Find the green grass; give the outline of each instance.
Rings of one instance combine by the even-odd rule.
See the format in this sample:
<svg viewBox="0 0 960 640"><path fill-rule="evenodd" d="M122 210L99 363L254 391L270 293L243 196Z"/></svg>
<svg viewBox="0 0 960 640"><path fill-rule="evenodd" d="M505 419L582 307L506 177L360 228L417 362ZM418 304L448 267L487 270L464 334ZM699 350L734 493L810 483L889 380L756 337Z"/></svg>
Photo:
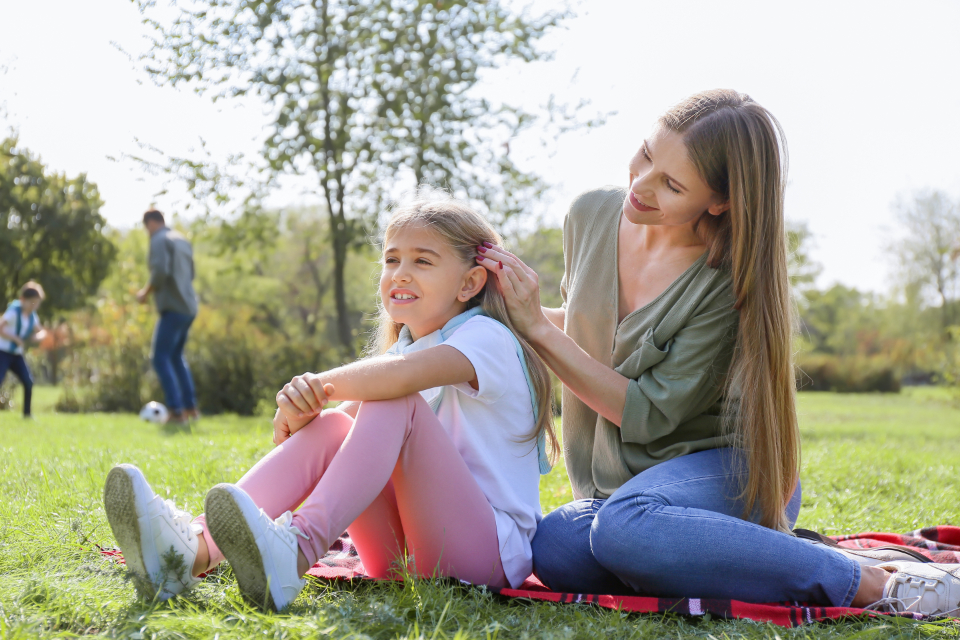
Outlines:
<svg viewBox="0 0 960 640"><path fill-rule="evenodd" d="M284 638L305 636L339 638L680 638L960 638L960 626L953 623L923 624L903 620L859 621L817 625L792 630L746 621L724 621L623 613L584 605L557 605L500 599L484 591L425 580L396 583L327 584L313 580L289 612L265 615L242 603L228 567L218 571L187 596L162 605L138 603L122 569L97 553L94 544L114 544L101 504L102 482L111 465L124 461L138 464L156 489L197 514L206 488L223 481L234 481L271 447L269 421L223 416L205 418L192 433L167 431L127 415L62 415L51 412L56 390L39 388L35 421L24 421L14 412L0 412L0 621L0 638L102 636L122 638ZM829 533L864 530L906 530L937 523L960 524L956 479L960 470L960 412L945 394L927 389L892 396L801 394L800 409L804 441L804 500L799 525ZM542 503L547 511L571 498L562 468L542 482Z"/></svg>

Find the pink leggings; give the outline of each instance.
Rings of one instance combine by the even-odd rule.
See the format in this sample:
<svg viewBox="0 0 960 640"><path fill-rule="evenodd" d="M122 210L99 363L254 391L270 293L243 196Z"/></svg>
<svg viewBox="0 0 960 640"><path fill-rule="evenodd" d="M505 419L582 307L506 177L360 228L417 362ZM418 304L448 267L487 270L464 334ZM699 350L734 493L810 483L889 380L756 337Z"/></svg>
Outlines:
<svg viewBox="0 0 960 640"><path fill-rule="evenodd" d="M508 586L501 564L494 512L450 438L422 396L415 394L399 399L361 403L356 420L340 410L327 410L263 458L237 483L271 519L302 506L294 513L293 522L309 539L298 538L301 551L311 565L321 558L345 529L350 534L368 576L393 577L405 550L409 558L408 570L420 576L446 575L477 584ZM206 529L203 515L198 517L209 550L211 568L224 559Z"/></svg>

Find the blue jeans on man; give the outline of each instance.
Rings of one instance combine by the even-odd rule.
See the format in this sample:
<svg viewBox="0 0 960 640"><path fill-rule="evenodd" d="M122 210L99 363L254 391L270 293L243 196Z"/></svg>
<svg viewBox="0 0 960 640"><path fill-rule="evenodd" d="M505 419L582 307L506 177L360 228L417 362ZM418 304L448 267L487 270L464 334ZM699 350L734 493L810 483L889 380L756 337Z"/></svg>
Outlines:
<svg viewBox="0 0 960 640"><path fill-rule="evenodd" d="M160 318L155 328L152 350L152 363L164 392L168 409L175 415L196 408L195 388L189 368L183 354L188 335L194 316L170 311L165 311L160 314Z"/></svg>
<svg viewBox="0 0 960 640"><path fill-rule="evenodd" d="M13 372L20 380L24 390L23 416L27 417L31 415L31 404L33 380L31 373L23 356L0 350L0 384L1 386L8 370Z"/></svg>

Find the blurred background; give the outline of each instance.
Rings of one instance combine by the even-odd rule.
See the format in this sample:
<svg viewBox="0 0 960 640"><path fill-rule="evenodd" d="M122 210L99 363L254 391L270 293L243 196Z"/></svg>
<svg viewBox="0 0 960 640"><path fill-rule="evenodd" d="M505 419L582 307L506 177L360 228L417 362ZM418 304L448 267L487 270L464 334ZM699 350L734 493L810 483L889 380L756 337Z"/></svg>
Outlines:
<svg viewBox="0 0 960 640"><path fill-rule="evenodd" d="M24 281L37 278L49 293L40 317L54 331L28 355L36 378L60 388L60 411L133 411L161 394L147 358L155 313L132 296L146 280L147 236L140 225L142 211L156 205L194 244L201 309L187 349L204 412L266 413L276 390L294 374L333 367L362 354L376 309L376 233L392 201L423 180L474 201L504 232L512 248L541 274L544 304L559 305L563 215L578 192L627 181L627 162L664 109L695 91L723 86L748 93L776 115L786 132L790 161L787 207L796 302L802 320L797 356L803 390L898 392L903 384L960 387L960 118L960 4L952 1L803 3L601 0L558 2L383 0L30 1L0 0L0 289L7 304ZM18 400L10 379L0 392L0 406Z"/></svg>

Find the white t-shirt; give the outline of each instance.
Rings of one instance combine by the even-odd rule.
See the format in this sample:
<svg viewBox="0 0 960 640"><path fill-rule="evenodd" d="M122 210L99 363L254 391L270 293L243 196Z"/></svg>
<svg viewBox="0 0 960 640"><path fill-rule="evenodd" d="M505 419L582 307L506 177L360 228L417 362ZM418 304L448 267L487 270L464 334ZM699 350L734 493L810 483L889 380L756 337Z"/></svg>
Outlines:
<svg viewBox="0 0 960 640"><path fill-rule="evenodd" d="M535 427L531 397L512 335L502 324L481 315L469 319L442 344L457 349L471 362L477 376L478 390L466 383L447 387L436 415L451 438L494 511L503 570L512 587L518 587L532 572L532 540L542 515L539 496L539 467L536 440L529 438ZM436 333L415 342L405 353L437 345ZM436 388L420 392L428 400L442 389Z"/></svg>
<svg viewBox="0 0 960 640"><path fill-rule="evenodd" d="M40 322L36 312L32 313L33 318L32 329L31 327L30 316L21 316L21 329L19 335L17 333L17 316L21 314L15 309L8 308L2 316L4 323L3 332L9 335L18 335L22 340L26 341L32 331L40 327ZM22 354L23 350L12 341L0 338L0 350L14 354Z"/></svg>

